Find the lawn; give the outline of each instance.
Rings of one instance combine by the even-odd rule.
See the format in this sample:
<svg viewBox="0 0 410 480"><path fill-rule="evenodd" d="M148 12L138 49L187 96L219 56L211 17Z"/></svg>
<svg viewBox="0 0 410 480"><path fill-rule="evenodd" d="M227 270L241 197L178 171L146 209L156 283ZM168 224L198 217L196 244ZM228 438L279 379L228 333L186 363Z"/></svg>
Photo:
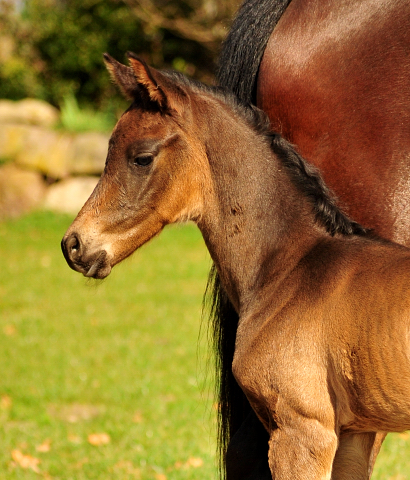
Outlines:
<svg viewBox="0 0 410 480"><path fill-rule="evenodd" d="M0 224L0 261L1 267L0 294L0 355L2 368L0 383L0 479L48 478L53 479L194 479L215 477L215 425L212 392L212 366L207 357L206 340L198 350L202 297L210 262L199 231L192 226L165 229L164 234L121 265L103 282L88 280L68 268L60 250L60 240L72 219L47 213L37 213L14 222Z"/></svg>
<svg viewBox="0 0 410 480"><path fill-rule="evenodd" d="M200 333L201 302L210 261L198 230L192 226L167 228L163 234L115 269L104 282L88 280L68 268L60 251L60 240L71 218L42 212L0 225L0 358L2 367L0 381L0 479L59 479L63 480L124 479L156 480L215 479L215 413L212 395L212 364L207 347L205 327ZM410 438L407 433L388 436L377 463L374 480L410 480Z"/></svg>

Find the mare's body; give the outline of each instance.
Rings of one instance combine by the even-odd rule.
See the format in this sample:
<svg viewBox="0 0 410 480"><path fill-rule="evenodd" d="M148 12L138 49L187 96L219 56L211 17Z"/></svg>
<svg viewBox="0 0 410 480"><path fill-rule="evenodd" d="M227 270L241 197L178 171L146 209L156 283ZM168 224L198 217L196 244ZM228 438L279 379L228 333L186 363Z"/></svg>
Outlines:
<svg viewBox="0 0 410 480"><path fill-rule="evenodd" d="M410 3L385 0L246 0L239 13L222 51L219 77L220 83L235 92L242 100L255 103L269 115L272 128L296 145L303 156L320 168L326 181L338 195L344 207L351 217L385 237L410 246ZM226 443L230 442L227 459L227 477L233 480L270 478L265 455L260 448L252 450L252 445L261 443L265 433L252 413L248 413L238 398L240 394L226 368L221 374L221 396L229 406L222 415L222 426ZM369 462L369 478L383 437L379 434ZM231 324L235 320L228 302L221 302L221 312L231 312ZM229 366L230 358L223 358L222 365ZM234 342L231 335L225 342ZM231 351L226 344L222 351Z"/></svg>
<svg viewBox="0 0 410 480"><path fill-rule="evenodd" d="M239 105L233 98L175 76L150 69L130 54L131 69L106 56L107 65L112 75L133 103L119 121L112 135L105 170L95 190L67 232L62 243L64 254L71 267L87 276L103 278L120 262L170 223L191 220L199 226L218 272L221 284L239 318L232 372L268 435L270 476L277 480L363 480L367 478L372 445L377 431L401 431L410 427L410 249L375 238L339 210L317 171L307 163L281 137L268 133L266 120L262 112Z"/></svg>
<svg viewBox="0 0 410 480"><path fill-rule="evenodd" d="M304 157L320 168L326 181L335 191L351 216L364 225L373 228L381 235L404 244L410 244L410 3L406 1L379 0L363 1L307 1L292 0L270 38L259 70L257 104L270 115L273 130L280 132L289 140L297 145Z"/></svg>

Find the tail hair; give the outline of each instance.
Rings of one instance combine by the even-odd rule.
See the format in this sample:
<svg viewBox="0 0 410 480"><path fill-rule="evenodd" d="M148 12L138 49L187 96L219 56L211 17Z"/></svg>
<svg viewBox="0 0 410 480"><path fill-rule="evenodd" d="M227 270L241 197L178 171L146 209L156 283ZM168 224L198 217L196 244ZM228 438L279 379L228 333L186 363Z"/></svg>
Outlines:
<svg viewBox="0 0 410 480"><path fill-rule="evenodd" d="M239 10L228 35L222 46L217 76L218 84L234 92L241 100L247 103L255 103L256 93L256 79L260 63L268 41L272 32L291 0L245 0Z"/></svg>

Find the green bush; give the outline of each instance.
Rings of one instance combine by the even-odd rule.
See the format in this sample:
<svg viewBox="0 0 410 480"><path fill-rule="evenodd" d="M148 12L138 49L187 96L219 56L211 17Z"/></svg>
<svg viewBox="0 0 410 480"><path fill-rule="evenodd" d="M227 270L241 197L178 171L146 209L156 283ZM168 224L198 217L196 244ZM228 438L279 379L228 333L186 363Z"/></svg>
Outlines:
<svg viewBox="0 0 410 480"><path fill-rule="evenodd" d="M45 93L37 74L36 68L39 64L33 53L32 45L23 28L20 16L13 9L11 3L0 0L0 98L7 98L15 100L27 97L36 97L43 98Z"/></svg>
<svg viewBox="0 0 410 480"><path fill-rule="evenodd" d="M75 93L80 102L92 102L97 107L104 106L108 99L116 93L103 64L102 53L106 51L122 59L126 51L132 48L138 51L146 49L140 26L137 20L131 16L126 6L114 0L78 0L57 3L49 0L31 0L23 13L23 18L30 27L32 36L33 46L41 59L42 67L37 73L42 83L47 85L48 100L57 105L67 95Z"/></svg>
<svg viewBox="0 0 410 480"><path fill-rule="evenodd" d="M69 131L74 132L94 131L107 132L111 131L115 125L116 119L115 114L111 111L109 109L103 112L101 111L96 111L89 108L80 108L75 97L71 94L65 96L61 105L61 114L60 119L62 128Z"/></svg>
<svg viewBox="0 0 410 480"><path fill-rule="evenodd" d="M28 2L23 17L31 30L33 46L41 59L42 67L37 73L41 81L46 84L50 101L57 105L65 96L74 93L80 102L91 101L97 106L105 106L107 99L116 93L103 64L102 53L108 51L114 56L122 60L126 51L132 49L142 51L147 48L139 23L130 13L126 5L114 0L73 0L69 2L56 2L49 0L34 0Z"/></svg>
<svg viewBox="0 0 410 480"><path fill-rule="evenodd" d="M126 52L130 50L142 55L151 64L159 68L176 68L203 79L210 78L214 59L209 50L198 41L180 37L171 29L140 20L136 11L125 4L123 0L32 0L24 2L21 11L15 9L11 0L0 0L0 98L20 99L26 97L41 98L58 107L67 96L75 95L80 105L100 109L112 108L113 98L116 103L120 96L105 69L101 54L108 52L120 61L124 61Z"/></svg>
<svg viewBox="0 0 410 480"><path fill-rule="evenodd" d="M15 99L31 96L44 99L57 106L61 103L65 96L75 94L81 103L88 102L96 108L105 107L111 97L117 95L117 91L112 84L102 61L102 53L107 51L122 61L127 50L143 51L149 48L139 23L123 3L113 0L74 0L67 2L48 0L32 0L27 2L21 13L15 12L6 2L0 4L0 46L5 43L11 44L7 55L0 55L0 97Z"/></svg>

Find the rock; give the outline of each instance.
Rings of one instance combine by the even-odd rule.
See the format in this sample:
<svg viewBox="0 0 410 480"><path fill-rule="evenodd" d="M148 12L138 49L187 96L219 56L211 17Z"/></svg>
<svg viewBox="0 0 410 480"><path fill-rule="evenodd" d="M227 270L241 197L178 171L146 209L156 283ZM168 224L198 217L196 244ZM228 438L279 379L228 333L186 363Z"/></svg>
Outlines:
<svg viewBox="0 0 410 480"><path fill-rule="evenodd" d="M38 171L51 178L60 179L67 177L71 174L100 175L104 168L108 147L109 136L100 133L92 132L74 135L40 127L18 124L0 124L0 158L12 159L19 165L27 169Z"/></svg>
<svg viewBox="0 0 410 480"><path fill-rule="evenodd" d="M0 219L12 218L28 212L41 204L44 198L46 190L45 182L40 174L35 172L27 171L20 169L12 164L7 164L0 167Z"/></svg>
<svg viewBox="0 0 410 480"><path fill-rule="evenodd" d="M38 171L49 177L57 179L68 176L69 172L68 168L70 147L72 138L69 135L35 126L12 124L0 124L0 158L4 158L9 160L13 160L19 165L26 169Z"/></svg>
<svg viewBox="0 0 410 480"><path fill-rule="evenodd" d="M28 134L30 127L23 125L16 125L0 124L0 158L13 160L16 156L24 147L24 143L25 139Z"/></svg>
<svg viewBox="0 0 410 480"><path fill-rule="evenodd" d="M70 153L69 170L73 174L100 175L104 169L108 148L109 136L101 133L93 132L86 132L88 133L77 134L74 138L71 147Z"/></svg>
<svg viewBox="0 0 410 480"><path fill-rule="evenodd" d="M69 176L69 160L71 156L72 138L70 135L63 133L38 127L20 126L20 131L17 125L5 127L10 133L10 138L14 140L9 151L15 149L14 158L16 163L23 167L38 171L49 177L56 179L60 179ZM10 157L6 153L5 157ZM21 135L22 131L25 134Z"/></svg>
<svg viewBox="0 0 410 480"><path fill-rule="evenodd" d="M80 177L71 177L51 185L48 189L43 205L46 209L59 212L73 214L73 215L77 214L91 194L95 187L98 181L97 177L84 176Z"/></svg>
<svg viewBox="0 0 410 480"><path fill-rule="evenodd" d="M34 125L46 127L50 127L56 124L59 119L59 111L54 107L43 101L35 99L25 99L20 101L0 100L0 123L13 123Z"/></svg>

